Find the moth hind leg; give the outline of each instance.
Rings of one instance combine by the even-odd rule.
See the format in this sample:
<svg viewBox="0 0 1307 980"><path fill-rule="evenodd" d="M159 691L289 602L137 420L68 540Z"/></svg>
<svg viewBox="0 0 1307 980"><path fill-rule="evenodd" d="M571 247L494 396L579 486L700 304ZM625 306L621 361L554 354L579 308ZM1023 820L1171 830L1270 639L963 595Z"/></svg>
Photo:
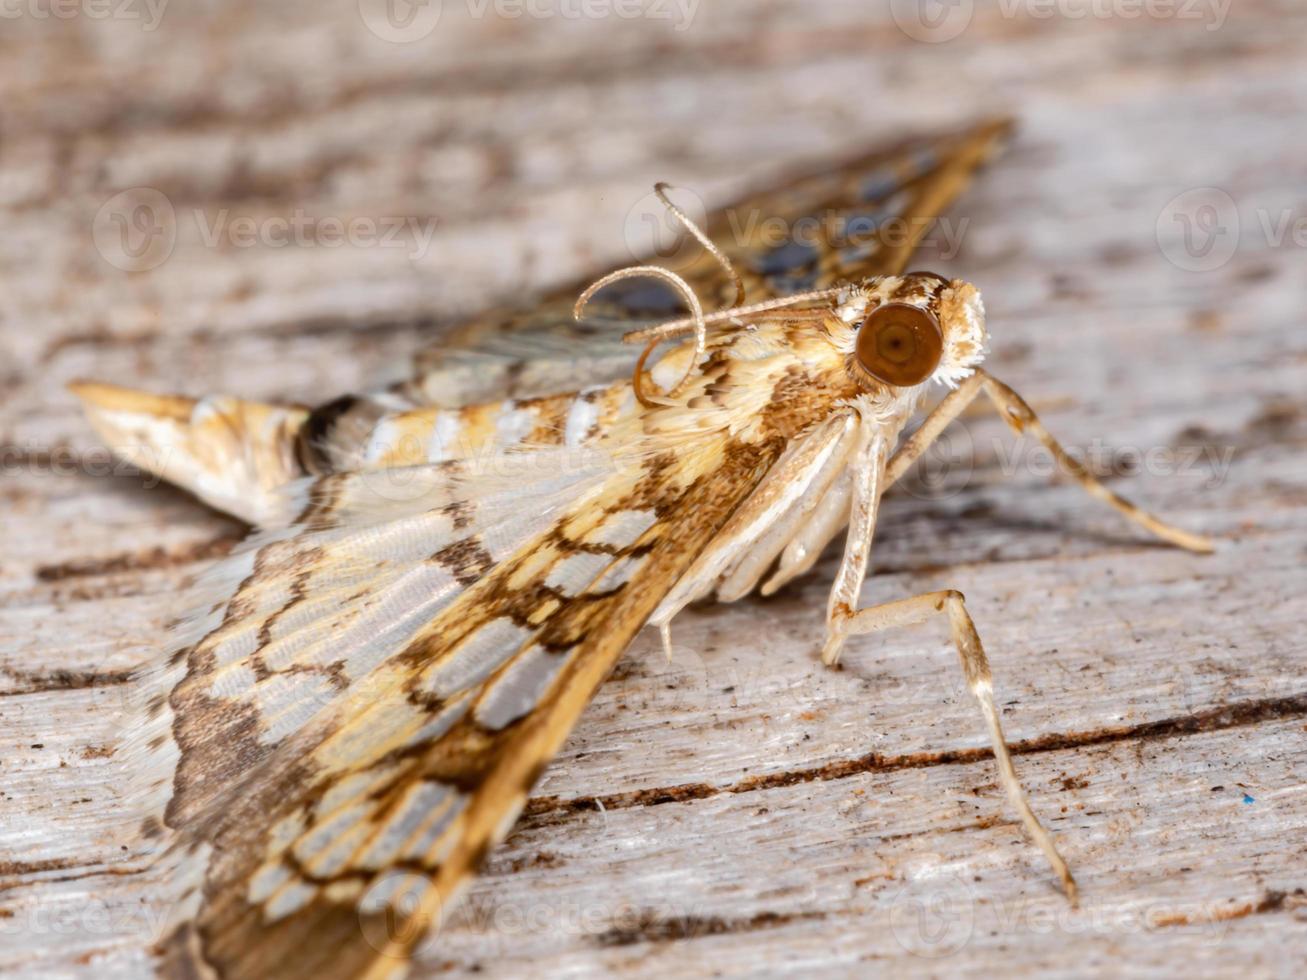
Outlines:
<svg viewBox="0 0 1307 980"><path fill-rule="evenodd" d="M966 681L981 710L991 742L1000 780L1012 805L1017 811L1028 834L1046 857L1059 879L1072 906L1077 902L1077 886L1066 862L1058 850L1052 836L1041 823L1030 806L1024 789L1016 773L1001 725L993 694L992 674L980 637L966 608L963 595L955 589L928 593L855 611L838 609L829 626L841 636L872 633L895 627L919 624L940 613L947 617L953 642L958 653Z"/></svg>

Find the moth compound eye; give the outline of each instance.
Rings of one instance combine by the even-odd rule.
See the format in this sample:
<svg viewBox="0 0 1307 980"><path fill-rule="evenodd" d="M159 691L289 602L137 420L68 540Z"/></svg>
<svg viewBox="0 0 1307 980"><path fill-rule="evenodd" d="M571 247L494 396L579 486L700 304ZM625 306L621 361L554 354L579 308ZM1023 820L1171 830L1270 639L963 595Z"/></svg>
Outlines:
<svg viewBox="0 0 1307 980"><path fill-rule="evenodd" d="M936 319L927 311L909 304L890 302L869 312L857 335L855 352L860 365L874 378L896 387L909 387L920 383L930 377L941 360L943 349L942 333Z"/></svg>

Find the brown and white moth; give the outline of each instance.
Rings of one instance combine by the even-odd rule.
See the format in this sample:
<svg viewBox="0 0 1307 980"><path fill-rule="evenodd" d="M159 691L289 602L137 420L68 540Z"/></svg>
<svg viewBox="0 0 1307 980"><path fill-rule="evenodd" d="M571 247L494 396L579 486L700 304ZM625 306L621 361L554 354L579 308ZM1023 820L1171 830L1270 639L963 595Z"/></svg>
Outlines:
<svg viewBox="0 0 1307 980"><path fill-rule="evenodd" d="M847 636L945 616L1012 804L1073 901L1074 879L1022 792L1001 732L985 654L961 593L939 591L864 609L858 603L881 496L976 397L987 398L1014 429L1034 434L1088 491L1162 539L1201 552L1210 542L1154 519L1102 486L1047 433L1025 401L981 368L988 338L977 288L930 273L902 273L919 237L1008 132L1002 121L950 136L910 142L733 205L790 222L820 214L820 239L762 244L721 219L699 233L703 254L674 272L644 267L607 277L583 292L563 290L529 311L488 314L419 358L413 379L386 391L309 408L149 395L89 382L74 386L106 441L206 501L260 528L205 580L205 597L170 659L141 682L152 691L127 754L160 828L162 857L187 886L164 953L165 971L184 975L353 977L399 974L424 930L512 826L529 792L632 637L647 623L665 629L688 602L770 593L811 567L827 543L847 527L846 543L827 608L822 660L833 665ZM933 383L951 390L909 438L899 439ZM639 358L615 340L637 320L626 339L651 344ZM877 233L892 219L908 232L894 242ZM649 351L666 339L678 344L654 361Z"/></svg>

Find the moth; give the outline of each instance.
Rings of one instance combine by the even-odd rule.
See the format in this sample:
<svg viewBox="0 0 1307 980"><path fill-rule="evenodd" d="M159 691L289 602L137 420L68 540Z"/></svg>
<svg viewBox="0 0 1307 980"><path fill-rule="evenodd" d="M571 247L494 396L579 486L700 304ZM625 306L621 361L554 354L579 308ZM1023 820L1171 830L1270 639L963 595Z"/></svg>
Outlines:
<svg viewBox="0 0 1307 980"><path fill-rule="evenodd" d="M451 905L489 849L509 833L532 787L632 638L646 623L667 631L688 603L773 592L806 571L842 531L846 542L826 608L821 660L835 665L847 638L943 616L978 704L1010 804L1073 902L1076 882L1026 798L1004 741L985 652L960 592L938 591L865 608L858 605L881 497L971 403L986 399L1012 428L1033 434L1086 490L1150 533L1196 553L1212 549L1208 539L1165 524L1108 490L1056 442L1020 395L982 369L988 339L980 293L971 283L904 269L919 238L1005 139L1010 124L993 120L959 133L909 141L736 202L726 213L820 218L816 240L763 242L721 217L702 230L667 198L668 209L703 248L674 268L641 265L547 297L531 309L490 312L420 354L411 378L386 390L311 407L151 395L91 382L75 384L91 421L112 448L258 529L203 580L197 613L181 627L176 650L141 682L148 693L125 756L160 857L183 887L163 955L165 971L184 975L353 977L400 974L427 927ZM948 392L905 438L931 387Z"/></svg>

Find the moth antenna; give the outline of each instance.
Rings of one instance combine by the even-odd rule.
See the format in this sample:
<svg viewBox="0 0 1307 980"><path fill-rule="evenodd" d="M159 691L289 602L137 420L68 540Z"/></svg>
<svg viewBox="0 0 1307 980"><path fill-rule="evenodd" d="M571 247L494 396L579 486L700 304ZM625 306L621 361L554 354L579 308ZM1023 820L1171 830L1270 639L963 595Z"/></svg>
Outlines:
<svg viewBox="0 0 1307 980"><path fill-rule="evenodd" d="M666 191L673 186L665 182L657 182L654 187L654 192L662 203L682 225L721 266L733 283L735 290L735 300L728 306L741 306L745 299L745 287L742 279L729 259L695 222L667 197Z"/></svg>
<svg viewBox="0 0 1307 980"><path fill-rule="evenodd" d="M642 265L620 269L593 282L580 294L573 308L574 319L581 320L588 303L601 289L617 281L645 276L662 280L675 287L690 309L692 316L626 333L622 338L625 343L647 342L647 346L637 361L632 380L634 394L638 402L646 408L669 404L668 399L680 393L688 382L705 350L708 325L839 295L844 290L843 286L805 292L749 305L744 304L745 288L742 278L726 255L689 216L670 200L666 192L672 186L665 182L657 182L653 189L662 204L720 265L732 281L735 291L734 303L709 315L704 314L702 306L691 285L680 275L660 266ZM666 399L644 393L642 376L645 363L656 346L663 341L692 334L695 338L695 351L683 376L667 393Z"/></svg>
<svg viewBox="0 0 1307 980"><path fill-rule="evenodd" d="M689 380L706 348L706 322L701 303L688 282L676 273L658 266L647 265L624 268L600 278L587 287L578 298L573 310L574 319L580 320L588 303L599 290L614 282L645 276L661 279L672 285L684 298L692 313L691 321L694 325L695 351L683 376L666 394L673 397L680 392ZM641 404L651 407L659 403L643 393L641 377L643 366L648 356L659 341L655 339L648 347L637 362L633 377L633 390Z"/></svg>
<svg viewBox="0 0 1307 980"><path fill-rule="evenodd" d="M701 305L691 286L684 278L662 267L650 266L634 266L613 273L599 279L584 290L574 306L574 318L580 320L590 299L603 287L617 281L640 276L649 276L669 282L685 299L692 313L689 323L696 339L694 355L680 381L668 391L668 396L676 396L687 383L706 347L706 323ZM743 280L726 255L688 215L666 195L672 185L659 181L654 187L654 192L662 204L719 264L732 282L735 292L734 303L727 306L740 306L745 300L745 288ZM668 403L667 399L645 394L641 376L645 362L662 338L657 338L649 344L638 360L633 377L634 395L646 408Z"/></svg>
<svg viewBox="0 0 1307 980"><path fill-rule="evenodd" d="M754 304L724 309L701 317L682 318L627 332L623 337L623 342L636 343L672 339L698 332L700 322L705 326L724 321L790 307L811 301L833 298L845 291L845 285L815 290L759 302Z"/></svg>

